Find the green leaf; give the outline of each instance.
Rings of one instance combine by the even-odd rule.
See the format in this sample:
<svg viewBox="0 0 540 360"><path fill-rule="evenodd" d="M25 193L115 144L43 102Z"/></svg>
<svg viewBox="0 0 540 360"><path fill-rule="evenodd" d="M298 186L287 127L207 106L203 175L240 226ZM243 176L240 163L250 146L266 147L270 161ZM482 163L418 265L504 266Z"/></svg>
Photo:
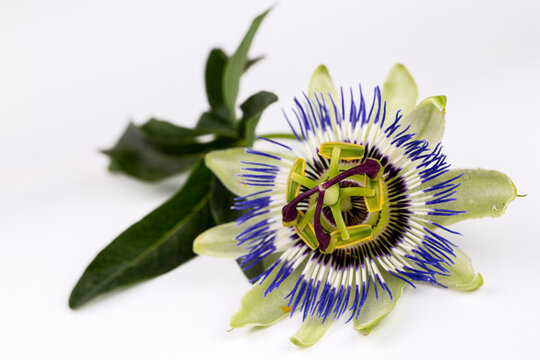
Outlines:
<svg viewBox="0 0 540 360"><path fill-rule="evenodd" d="M110 171L122 172L142 180L151 181L156 181L189 169L201 158L201 153L214 149L223 148L234 144L235 139L219 137L206 142L200 142L198 136L203 133L155 120L151 120L140 127L130 124L115 146L111 149L102 151L111 158Z"/></svg>
<svg viewBox="0 0 540 360"><path fill-rule="evenodd" d="M110 157L111 162L108 169L113 172L120 172L144 181L158 181L168 177L185 171L192 167L201 156L198 154L187 156L175 156L165 155L142 146L140 147L121 147L103 151L107 155Z"/></svg>
<svg viewBox="0 0 540 360"><path fill-rule="evenodd" d="M427 140L433 146L442 141L445 132L446 96L433 96L425 99L416 106L417 107L407 114L402 121L404 129L409 125L411 125L409 132L412 133L416 133L415 139Z"/></svg>
<svg viewBox="0 0 540 360"><path fill-rule="evenodd" d="M244 72L247 72L252 66L265 59L265 56L263 55L247 60L244 68Z"/></svg>
<svg viewBox="0 0 540 360"><path fill-rule="evenodd" d="M238 138L238 131L230 124L226 118L220 116L213 112L204 112L199 119L199 120L195 128L201 131L210 132L216 135L220 136L224 136L234 138Z"/></svg>
<svg viewBox="0 0 540 360"><path fill-rule="evenodd" d="M270 10L269 9L254 19L248 31L236 51L231 57L225 66L223 78L223 92L224 102L230 114L230 119L236 119L236 111L235 107L236 101L238 95L240 78L246 66L248 52L254 37L262 21Z"/></svg>
<svg viewBox="0 0 540 360"><path fill-rule="evenodd" d="M398 110L401 110L401 114L405 115L415 108L418 96L418 92L416 84L414 80L403 64L396 64L390 71L383 86L382 93L382 100L387 102L386 103L387 124L391 124L393 121Z"/></svg>
<svg viewBox="0 0 540 360"><path fill-rule="evenodd" d="M217 109L224 107L223 94L223 87L222 85L224 69L228 60L228 56L220 49L213 49L210 53L208 57L205 69L205 82L207 98L210 106L213 109Z"/></svg>
<svg viewBox="0 0 540 360"><path fill-rule="evenodd" d="M270 326L277 322L289 314L287 308L288 302L284 299L293 288L299 277L301 272L298 268L282 282L279 287L275 289L265 296L264 293L277 274L280 266L273 270L265 281L261 285L257 284L253 285L252 289L246 293L242 299L240 310L232 317L230 325L234 328L246 326Z"/></svg>
<svg viewBox="0 0 540 360"><path fill-rule="evenodd" d="M450 271L450 275L448 276L436 275L437 281L443 285L456 290L465 291L472 291L477 289L483 285L483 279L482 275L474 270L471 259L459 248L453 250L457 258L453 258L454 264L451 266L444 264L442 265Z"/></svg>
<svg viewBox="0 0 540 360"><path fill-rule="evenodd" d="M308 347L313 345L319 341L326 333L334 322L334 320L328 317L323 323L322 319L314 317L308 317L303 322L301 326L297 332L290 338L291 342L300 347Z"/></svg>
<svg viewBox="0 0 540 360"><path fill-rule="evenodd" d="M278 97L274 94L266 91L262 91L255 94L248 98L241 106L243 116L240 125L240 133L244 140L244 145L248 147L252 146L255 139L255 130L261 116L265 109L270 105L278 100Z"/></svg>
<svg viewBox="0 0 540 360"><path fill-rule="evenodd" d="M209 229L197 236L193 243L193 251L197 254L215 257L236 258L247 253L242 247L237 246L238 242L234 239L241 231L247 228L247 226L239 226L233 222L219 225Z"/></svg>
<svg viewBox="0 0 540 360"><path fill-rule="evenodd" d="M457 188L457 193L453 196L456 200L440 204L432 205L431 208L463 211L467 213L451 216L421 216L427 220L432 221L444 226L450 225L466 219L472 219L488 217L498 217L504 214L509 203L513 201L517 195L517 191L511 179L506 175L498 171L478 169L454 169L435 179L422 185L419 189L426 188L440 182L442 182L463 174L464 175L454 182L462 184Z"/></svg>
<svg viewBox="0 0 540 360"><path fill-rule="evenodd" d="M70 308L77 308L96 296L112 289L144 279L150 278L170 271L193 257L192 242L199 233L214 225L208 207L211 173L200 160L193 170L184 186L166 202L122 233L97 255L87 268L72 291L69 301Z"/></svg>
<svg viewBox="0 0 540 360"><path fill-rule="evenodd" d="M244 185L238 175L244 172L240 169L246 166L239 161L262 162L278 166L281 165L280 161L256 155L246 154L244 148L229 148L231 149L223 150L213 151L205 155L205 162L208 168L210 168L228 190L239 196L245 196L255 192L253 187ZM267 187L261 185L259 190L265 190ZM282 156L284 155L276 154L276 156ZM265 153L273 154L270 151Z"/></svg>
<svg viewBox="0 0 540 360"><path fill-rule="evenodd" d="M205 85L208 102L211 108L216 115L225 118L225 122L227 122L228 112L223 110L224 106L223 93L223 76L225 67L229 58L223 51L222 49L216 48L209 53L205 69ZM247 71L251 67L260 61L264 59L264 56L260 56L255 58L246 60L245 66L243 72Z"/></svg>
<svg viewBox="0 0 540 360"><path fill-rule="evenodd" d="M155 136L155 137L167 139L167 138L180 140L181 139L189 140L210 133L206 131L201 131L197 129L191 129L176 125L169 122L156 119L152 118L142 125L140 127L141 132L149 136Z"/></svg>
<svg viewBox="0 0 540 360"><path fill-rule="evenodd" d="M368 335L371 330L385 317L393 310L398 300L401 296L406 283L389 274L383 277L392 294L392 300L388 293L379 287L378 290L378 299L377 299L372 283L366 300L360 311L358 318L354 320L354 328L364 335Z"/></svg>
<svg viewBox="0 0 540 360"><path fill-rule="evenodd" d="M231 208L234 204L235 195L228 190L214 174L212 177L211 194L210 207L213 218L217 225L235 221L240 216L249 210L240 211L232 209Z"/></svg>

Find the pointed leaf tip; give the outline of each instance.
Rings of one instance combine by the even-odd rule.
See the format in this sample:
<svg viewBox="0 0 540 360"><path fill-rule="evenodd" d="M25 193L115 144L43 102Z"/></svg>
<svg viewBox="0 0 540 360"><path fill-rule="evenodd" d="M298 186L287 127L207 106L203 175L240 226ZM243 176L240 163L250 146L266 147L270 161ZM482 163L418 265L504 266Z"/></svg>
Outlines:
<svg viewBox="0 0 540 360"><path fill-rule="evenodd" d="M481 287L484 282L482 275L474 270L471 259L459 248L454 249L456 257L453 259L454 263L452 266L442 265L449 270L450 274L447 276L436 276L438 281L443 285L456 290L465 291L472 291Z"/></svg>
<svg viewBox="0 0 540 360"><path fill-rule="evenodd" d="M195 256L192 250L192 241L201 232L214 225L208 207L211 173L200 160L194 167L185 185L166 202L122 233L100 252L88 266L72 291L69 300L69 307L74 308L79 307L95 297L112 289L165 273L177 267Z"/></svg>
<svg viewBox="0 0 540 360"><path fill-rule="evenodd" d="M247 252L241 247L237 246L238 242L233 239L248 226L238 226L233 222L219 225L209 229L197 236L193 243L193 250L195 254L215 257L236 258L245 254Z"/></svg>
<svg viewBox="0 0 540 360"><path fill-rule="evenodd" d="M436 144L442 141L445 132L446 96L441 95L429 97L423 100L403 118L402 122L401 122L404 127L410 126L410 132L416 134L414 139L421 140L425 140L434 146Z"/></svg>
<svg viewBox="0 0 540 360"><path fill-rule="evenodd" d="M318 96L323 95L325 103L330 104L332 103L328 97L329 94L331 96L333 101L336 102L339 97L339 94L335 85L326 66L321 64L315 70L311 77L309 86L308 91L308 96L311 100L315 100L315 95Z"/></svg>
<svg viewBox="0 0 540 360"><path fill-rule="evenodd" d="M271 9L271 7L253 20L248 30L234 54L230 58L225 66L223 74L223 96L224 102L230 114L230 119L236 119L236 102L239 90L239 85L241 76L246 66L247 61L247 56L253 40L257 32L260 25Z"/></svg>
<svg viewBox="0 0 540 360"><path fill-rule="evenodd" d="M390 298L389 294L381 290L377 299L374 289L371 286L366 301L360 311L358 317L353 322L355 329L364 335L368 335L373 328L385 317L393 310L398 300L401 296L406 283L403 281L389 274L385 277L387 286L388 286L392 294L392 298Z"/></svg>
<svg viewBox="0 0 540 360"><path fill-rule="evenodd" d="M319 318L313 317L309 317L303 321L302 325L294 335L290 337L290 341L297 346L304 348L309 347L315 344L325 335L332 325L334 320L328 317L323 323L323 320Z"/></svg>
<svg viewBox="0 0 540 360"><path fill-rule="evenodd" d="M418 96L418 92L416 84L413 78L407 69L403 64L396 64L390 70L384 83L382 91L382 98L387 102L387 116L394 117L398 110L401 110L401 115L406 115L415 107Z"/></svg>
<svg viewBox="0 0 540 360"><path fill-rule="evenodd" d="M275 289L265 295L265 291L275 278L281 268L277 267L269 275L261 286L257 283L245 294L241 301L241 306L231 319L230 326L234 328L249 326L271 326L290 314L285 310L288 308L288 301L284 300L287 295L292 290L300 275L300 271L295 271L290 275Z"/></svg>
<svg viewBox="0 0 540 360"><path fill-rule="evenodd" d="M488 217L498 217L504 214L508 206L515 198L517 194L517 190L511 179L505 174L501 172L493 170L475 169L454 169L420 186L418 189L424 189L437 183L446 181L461 175L461 177L454 182L462 184L456 190L455 200L440 204L431 205L429 207L448 210L465 211L465 213L461 213L453 216L438 216L426 215L422 217L428 220L444 226L450 225L466 219L474 219Z"/></svg>

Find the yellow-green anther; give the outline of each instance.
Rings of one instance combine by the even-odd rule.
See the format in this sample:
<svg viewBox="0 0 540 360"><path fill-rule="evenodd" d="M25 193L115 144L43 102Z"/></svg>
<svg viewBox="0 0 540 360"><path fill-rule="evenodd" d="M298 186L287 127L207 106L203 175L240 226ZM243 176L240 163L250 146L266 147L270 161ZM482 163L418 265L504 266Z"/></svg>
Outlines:
<svg viewBox="0 0 540 360"><path fill-rule="evenodd" d="M367 177L366 182L366 187L374 189L375 195L371 197L364 197L365 204L368 212L372 212L381 211L382 207L384 203L383 190L383 183L381 179L376 181Z"/></svg>
<svg viewBox="0 0 540 360"><path fill-rule="evenodd" d="M352 245L370 240L372 236L372 230L371 226L364 224L359 225L347 227L349 238L345 239L342 235L343 233L337 230L332 233L331 237L335 239L335 248L344 248Z"/></svg>
<svg viewBox="0 0 540 360"><path fill-rule="evenodd" d="M339 146L335 146L332 150L331 160L330 164L329 173L329 179L331 179L338 175L340 157L341 153L341 149Z"/></svg>
<svg viewBox="0 0 540 360"><path fill-rule="evenodd" d="M336 246L336 239L332 237L330 237L330 241L328 246L327 246L326 250L319 249L320 252L324 254L330 254L335 250Z"/></svg>
<svg viewBox="0 0 540 360"><path fill-rule="evenodd" d="M283 221L282 223L284 226L289 227L297 224L298 220L300 216L298 213L296 217L294 220L290 221Z"/></svg>
<svg viewBox="0 0 540 360"><path fill-rule="evenodd" d="M331 206L330 207L337 228L340 233L340 237L343 239L349 239L349 234L347 230L347 227L342 216L342 214L340 208L339 203L337 203Z"/></svg>
<svg viewBox="0 0 540 360"><path fill-rule="evenodd" d="M334 147L339 147L341 152L340 159L348 161L353 160L360 160L363 158L365 151L364 147L362 145L344 142L325 142L321 144L319 151L319 155L327 159L331 159Z"/></svg>
<svg viewBox="0 0 540 360"><path fill-rule="evenodd" d="M316 207L316 202L313 202L312 204L307 211L300 221L298 222L297 227L301 230L303 230L308 223L313 219L315 213Z"/></svg>
<svg viewBox="0 0 540 360"><path fill-rule="evenodd" d="M333 205L338 201L340 193L340 189L337 184L336 184L327 189L326 190L324 194L324 198L323 200L325 205L329 205L327 206Z"/></svg>
<svg viewBox="0 0 540 360"><path fill-rule="evenodd" d="M384 169L382 165L381 165L379 160L373 158L369 158L372 160L378 162L380 166L377 174L372 180L376 181L377 180L381 179L382 176L384 172Z"/></svg>
<svg viewBox="0 0 540 360"><path fill-rule="evenodd" d="M293 179L293 175L303 176L305 173L305 166L306 168L305 160L299 157L293 164L289 173L287 185L286 199L288 203L293 200L299 194L300 188L301 183L298 182Z"/></svg>
<svg viewBox="0 0 540 360"><path fill-rule="evenodd" d="M299 229L298 226L294 226L294 228L300 238L313 250L317 249L319 245L317 238L314 231L311 227L313 225L309 224L311 226L304 227L303 229Z"/></svg>
<svg viewBox="0 0 540 360"><path fill-rule="evenodd" d="M358 196L363 197L371 197L375 195L375 190L371 188L361 187L347 187L345 188L340 188L339 193L340 191L340 199L346 197Z"/></svg>
<svg viewBox="0 0 540 360"><path fill-rule="evenodd" d="M290 179L291 177L292 181L296 183L304 186L308 188L309 189L313 188L319 185L318 183L313 180L310 179L303 175L296 173L291 173Z"/></svg>

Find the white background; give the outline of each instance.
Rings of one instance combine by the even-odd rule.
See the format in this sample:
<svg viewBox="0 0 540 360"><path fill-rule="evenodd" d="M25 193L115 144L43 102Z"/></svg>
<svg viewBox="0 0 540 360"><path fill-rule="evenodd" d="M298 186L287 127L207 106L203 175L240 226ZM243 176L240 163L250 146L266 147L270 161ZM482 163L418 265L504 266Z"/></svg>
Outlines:
<svg viewBox="0 0 540 360"><path fill-rule="evenodd" d="M301 323L299 319L286 320L266 330L228 330L229 316L237 310L241 296L250 287L232 260L198 258L163 276L101 298L74 312L67 307L68 294L89 261L116 235L164 201L182 184L182 177L157 184L147 184L107 172L107 159L97 151L112 146L130 119L139 123L154 115L190 127L206 107L202 72L208 51L218 45L232 53L253 18L274 2L266 1L43 1L1 0L0 9L0 359L151 359L236 358L340 357L372 359L402 359L535 358L539 334L538 233L539 120L540 8L538 1L281 1L264 21L250 54L266 54L268 58L249 71L242 84L240 100L263 88L277 93L281 100L262 117L260 131L285 129L280 109L290 107L293 97L305 89L315 65L326 63L338 85L370 87L381 84L393 63L404 62L416 79L421 98L444 93L448 97L445 150L454 166L494 168L510 174L523 198L516 199L503 218L470 221L454 227L466 235L456 240L470 256L485 279L485 286L474 293L461 293L424 286L406 291L393 312L367 338L357 334L349 324L337 323L321 343L307 350L299 350L287 340Z"/></svg>

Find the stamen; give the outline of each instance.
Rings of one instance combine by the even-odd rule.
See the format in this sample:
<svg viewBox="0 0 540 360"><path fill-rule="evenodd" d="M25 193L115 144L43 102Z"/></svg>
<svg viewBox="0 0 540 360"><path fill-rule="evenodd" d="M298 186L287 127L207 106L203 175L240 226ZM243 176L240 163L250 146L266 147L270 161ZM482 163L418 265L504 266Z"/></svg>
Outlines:
<svg viewBox="0 0 540 360"><path fill-rule="evenodd" d="M343 238L341 232L337 230L332 233L331 236L336 239L335 248L343 248L363 242L369 241L372 236L372 227L368 225L364 224L359 225L347 227L348 232L350 236L348 239Z"/></svg>
<svg viewBox="0 0 540 360"><path fill-rule="evenodd" d="M384 203L383 188L383 183L381 179L375 181L372 179L366 178L366 186L375 191L374 196L368 197L364 197L365 204L369 212L374 212L381 211L382 207Z"/></svg>
<svg viewBox="0 0 540 360"><path fill-rule="evenodd" d="M333 152L335 148L339 148L341 154L339 159L347 161L356 160L361 160L364 156L365 150L363 146L359 144L350 143L344 142L326 142L321 144L319 151L319 155L327 159L331 159Z"/></svg>
<svg viewBox="0 0 540 360"><path fill-rule="evenodd" d="M290 171L286 197L287 202L291 201L299 194L301 185L298 181L291 179L293 175L305 175L305 166L306 168L305 160L299 157L293 164Z"/></svg>

